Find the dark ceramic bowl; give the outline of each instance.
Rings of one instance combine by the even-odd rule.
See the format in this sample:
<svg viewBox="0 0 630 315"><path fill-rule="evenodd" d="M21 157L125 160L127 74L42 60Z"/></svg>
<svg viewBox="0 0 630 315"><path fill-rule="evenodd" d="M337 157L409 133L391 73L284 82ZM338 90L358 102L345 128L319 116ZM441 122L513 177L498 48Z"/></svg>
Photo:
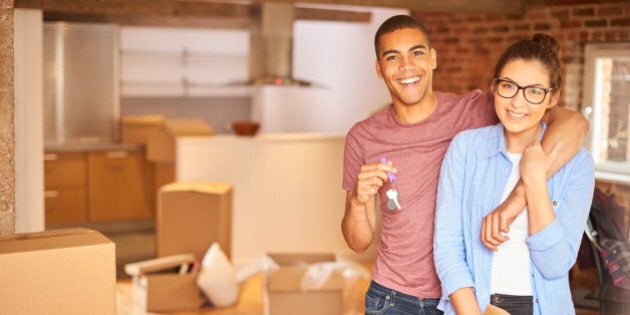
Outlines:
<svg viewBox="0 0 630 315"><path fill-rule="evenodd" d="M242 136L252 136L256 135L259 129L260 125L260 123L253 121L242 120L240 121L236 121L232 122L232 128L237 135Z"/></svg>

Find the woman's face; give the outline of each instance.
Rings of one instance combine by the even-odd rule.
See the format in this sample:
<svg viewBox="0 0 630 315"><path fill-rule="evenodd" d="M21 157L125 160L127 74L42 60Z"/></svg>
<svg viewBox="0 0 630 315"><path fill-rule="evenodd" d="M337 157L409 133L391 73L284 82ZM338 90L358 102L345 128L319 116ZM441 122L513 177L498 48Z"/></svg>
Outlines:
<svg viewBox="0 0 630 315"><path fill-rule="evenodd" d="M532 60L515 59L506 63L493 87L495 110L499 119L502 123L507 134L526 135L532 135L536 136L539 124L545 113L547 108L553 107L557 102L557 91L552 91L546 92L550 87L550 81L548 71L544 65L538 61ZM517 93L513 97L509 98L504 97L513 94L516 89ZM541 104L535 104L530 101L536 102L542 99ZM525 92L527 95L527 100L525 97Z"/></svg>

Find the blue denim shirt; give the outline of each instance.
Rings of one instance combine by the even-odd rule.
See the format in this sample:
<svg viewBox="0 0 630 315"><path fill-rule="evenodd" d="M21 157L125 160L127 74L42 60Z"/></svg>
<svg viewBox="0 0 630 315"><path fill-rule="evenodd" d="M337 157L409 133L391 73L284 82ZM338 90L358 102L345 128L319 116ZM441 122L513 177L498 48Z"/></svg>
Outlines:
<svg viewBox="0 0 630 315"><path fill-rule="evenodd" d="M493 253L480 242L480 232L482 219L499 205L512 167L506 151L503 126L499 125L465 131L456 136L450 145L442 165L438 189L434 242L434 260L442 286L442 299L438 308L449 314L456 314L448 296L459 288L473 287L478 302L483 312L489 303L491 270ZM547 183L556 219L541 231L527 237L526 242L530 250L534 314L575 314L567 274L575 262L592 200L594 187L594 166L590 154L582 148L577 155L552 177Z"/></svg>

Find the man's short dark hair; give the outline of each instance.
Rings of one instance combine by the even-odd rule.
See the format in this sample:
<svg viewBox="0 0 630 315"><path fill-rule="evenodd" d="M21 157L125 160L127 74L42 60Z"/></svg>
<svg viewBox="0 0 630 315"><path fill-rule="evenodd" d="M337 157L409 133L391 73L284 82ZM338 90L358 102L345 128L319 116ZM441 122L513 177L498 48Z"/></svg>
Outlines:
<svg viewBox="0 0 630 315"><path fill-rule="evenodd" d="M385 34L393 32L397 30L410 28L419 30L426 36L429 46L430 42L428 31L423 23L411 16L407 15L396 15L389 18L381 24L375 35L374 41L375 52L378 60L378 45L380 41L381 36Z"/></svg>

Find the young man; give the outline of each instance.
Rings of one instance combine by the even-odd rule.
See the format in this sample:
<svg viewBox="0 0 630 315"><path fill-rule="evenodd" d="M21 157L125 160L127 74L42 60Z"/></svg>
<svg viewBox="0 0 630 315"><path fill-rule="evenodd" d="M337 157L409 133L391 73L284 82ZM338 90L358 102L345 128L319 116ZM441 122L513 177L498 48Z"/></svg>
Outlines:
<svg viewBox="0 0 630 315"><path fill-rule="evenodd" d="M343 188L347 191L345 213L342 222L342 232L349 247L359 253L367 249L373 241L377 217L376 205L378 199L381 213L381 232L377 255L373 267L372 282L365 297L365 314L441 314L436 308L442 292L433 261L433 237L436 194L441 163L450 141L460 131L494 124L498 121L492 106L491 94L476 90L463 95L435 92L432 88L432 76L437 64L437 52L431 47L426 28L411 16L401 15L389 18L380 27L375 36L376 72L388 87L392 100L392 104L352 127L347 136L344 157ZM559 142L564 144L550 172L555 172L576 154L589 125L581 114L557 106L545 119L549 127L543 141L543 148L548 152ZM525 205L524 192L520 184L508 199L485 219L481 240L491 249L505 240L502 234Z"/></svg>

